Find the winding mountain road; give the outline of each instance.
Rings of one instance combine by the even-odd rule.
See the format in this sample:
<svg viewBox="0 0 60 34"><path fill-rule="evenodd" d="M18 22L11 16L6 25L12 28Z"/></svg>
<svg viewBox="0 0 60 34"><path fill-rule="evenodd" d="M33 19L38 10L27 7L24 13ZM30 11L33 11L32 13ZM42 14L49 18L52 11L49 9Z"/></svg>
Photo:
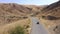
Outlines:
<svg viewBox="0 0 60 34"><path fill-rule="evenodd" d="M36 18L32 17L31 19L32 21L31 32L30 34L48 34L48 31L46 29L41 23L38 24L36 23L40 21Z"/></svg>

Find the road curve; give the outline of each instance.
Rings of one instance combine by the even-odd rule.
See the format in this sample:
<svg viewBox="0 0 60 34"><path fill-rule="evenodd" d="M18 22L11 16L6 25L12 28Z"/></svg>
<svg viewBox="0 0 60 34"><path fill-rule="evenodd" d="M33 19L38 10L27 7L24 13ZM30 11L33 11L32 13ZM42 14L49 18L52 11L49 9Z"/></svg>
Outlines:
<svg viewBox="0 0 60 34"><path fill-rule="evenodd" d="M48 34L48 30L47 32L46 28L44 28L44 27L41 23L37 24L36 23L40 21L36 18L32 17L31 19L32 21L31 32L30 34Z"/></svg>

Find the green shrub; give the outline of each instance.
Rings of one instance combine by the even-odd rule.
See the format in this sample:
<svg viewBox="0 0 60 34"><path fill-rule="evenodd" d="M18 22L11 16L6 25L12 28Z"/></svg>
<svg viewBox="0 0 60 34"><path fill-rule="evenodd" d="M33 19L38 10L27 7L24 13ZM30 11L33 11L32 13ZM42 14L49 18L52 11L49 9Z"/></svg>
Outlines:
<svg viewBox="0 0 60 34"><path fill-rule="evenodd" d="M26 29L29 28L29 24L28 26L27 24Z"/></svg>
<svg viewBox="0 0 60 34"><path fill-rule="evenodd" d="M25 32L24 28L20 26L16 26L15 28L10 30L9 33L12 34L25 34Z"/></svg>
<svg viewBox="0 0 60 34"><path fill-rule="evenodd" d="M42 16L42 18L45 18L45 16Z"/></svg>
<svg viewBox="0 0 60 34"><path fill-rule="evenodd" d="M48 15L47 18L49 20L55 20L58 19L54 16L52 16Z"/></svg>

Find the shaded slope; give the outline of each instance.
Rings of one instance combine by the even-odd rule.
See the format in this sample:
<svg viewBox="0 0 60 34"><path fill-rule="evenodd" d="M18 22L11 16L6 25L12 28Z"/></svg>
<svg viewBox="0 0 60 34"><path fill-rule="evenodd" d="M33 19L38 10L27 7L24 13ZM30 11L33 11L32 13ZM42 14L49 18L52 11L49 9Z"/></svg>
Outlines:
<svg viewBox="0 0 60 34"><path fill-rule="evenodd" d="M44 8L41 12L42 15L48 15L59 17L60 17L60 1L53 3L50 5ZM43 13L44 14L42 14L42 13Z"/></svg>
<svg viewBox="0 0 60 34"><path fill-rule="evenodd" d="M49 31L50 33L51 34L60 34L60 1L53 3L50 5L46 7L41 11L41 15L44 17L40 19L41 21Z"/></svg>

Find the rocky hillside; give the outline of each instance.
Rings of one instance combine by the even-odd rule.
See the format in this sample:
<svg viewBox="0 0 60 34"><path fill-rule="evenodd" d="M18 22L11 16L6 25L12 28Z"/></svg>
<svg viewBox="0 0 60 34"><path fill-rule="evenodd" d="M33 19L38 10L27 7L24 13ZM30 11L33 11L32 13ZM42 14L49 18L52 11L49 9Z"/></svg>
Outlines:
<svg viewBox="0 0 60 34"><path fill-rule="evenodd" d="M60 1L53 3L46 7L42 10L42 13L44 13L44 15L50 15L58 17L60 17Z"/></svg>
<svg viewBox="0 0 60 34"><path fill-rule="evenodd" d="M27 17L33 15L34 16L38 14L39 12L43 7L39 6L31 5L21 5L13 3L0 3L0 25L8 23L13 23L11 22L17 21L22 19L29 18Z"/></svg>
<svg viewBox="0 0 60 34"><path fill-rule="evenodd" d="M40 19L45 26L48 30L50 33L51 34L60 34L60 1L53 3L43 9L41 13L42 18Z"/></svg>

